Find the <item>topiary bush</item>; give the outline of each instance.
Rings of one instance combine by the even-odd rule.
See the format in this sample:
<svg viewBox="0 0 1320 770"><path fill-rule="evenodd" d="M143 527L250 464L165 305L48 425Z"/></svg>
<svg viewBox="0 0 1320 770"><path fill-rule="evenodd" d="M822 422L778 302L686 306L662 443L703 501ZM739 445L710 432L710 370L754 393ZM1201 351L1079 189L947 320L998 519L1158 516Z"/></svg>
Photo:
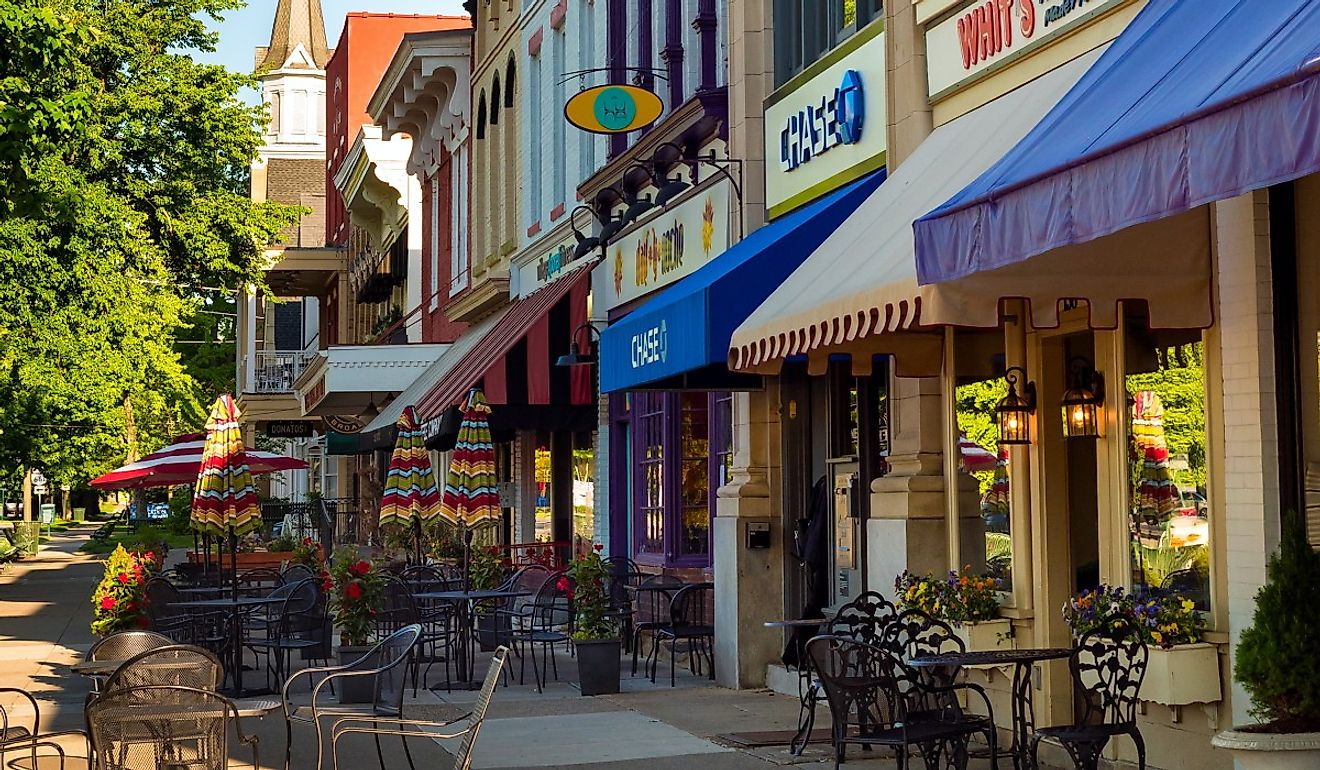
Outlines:
<svg viewBox="0 0 1320 770"><path fill-rule="evenodd" d="M1238 643L1234 674L1253 699L1252 715L1265 723L1258 728L1264 731L1285 733L1320 731L1320 659L1315 646L1316 633L1320 628L1320 557L1307 542L1304 519L1294 511L1283 515L1283 528L1279 552L1272 556L1267 566L1267 581L1256 594L1256 607L1251 626L1244 631Z"/></svg>

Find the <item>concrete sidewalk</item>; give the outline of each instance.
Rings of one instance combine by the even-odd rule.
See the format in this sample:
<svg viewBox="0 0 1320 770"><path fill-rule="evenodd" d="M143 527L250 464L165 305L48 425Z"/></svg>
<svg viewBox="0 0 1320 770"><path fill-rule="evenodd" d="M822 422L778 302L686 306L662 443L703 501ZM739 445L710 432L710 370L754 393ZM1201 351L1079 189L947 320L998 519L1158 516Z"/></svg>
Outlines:
<svg viewBox="0 0 1320 770"><path fill-rule="evenodd" d="M499 687L476 747L474 768L585 768L589 770L762 770L784 765L833 766L827 745L814 745L801 757L792 757L784 746L739 748L720 736L737 733L792 730L797 725L798 699L763 691L733 691L715 687L709 679L691 674L680 661L676 687L670 688L668 666L660 664L656 685L643 675L630 677L625 659L621 694L583 698L576 687L576 661L562 652L556 656L560 676L538 694L532 685L530 663L525 686L518 683L519 659L510 656L510 685ZM89 596L101 574L101 558L76 552L92 530L88 527L56 535L37 557L12 565L0 579L0 685L28 689L40 698L44 730L75 729L83 726L82 708L89 682L62 667L79 660L94 640L87 628L92 614ZM453 719L469 710L476 693L440 690L409 698L405 711L427 719ZM246 720L242 727L260 738L262 768L281 768L285 749L285 722L278 711L261 720ZM361 770L378 767L375 744L369 737L355 736L341 744L340 769ZM452 743L415 738L408 743L416 766L428 770L450 766ZM293 768L311 770L315 755L311 728L295 725ZM894 767L892 754L849 750L848 767L866 768ZM386 767L392 770L409 766L397 737L382 740ZM236 766L245 766L251 757L236 746L231 749ZM430 673L432 685L444 678L439 666ZM988 762L973 762L972 770L986 770ZM828 723L827 709L822 707L819 722ZM324 767L332 770L328 750Z"/></svg>

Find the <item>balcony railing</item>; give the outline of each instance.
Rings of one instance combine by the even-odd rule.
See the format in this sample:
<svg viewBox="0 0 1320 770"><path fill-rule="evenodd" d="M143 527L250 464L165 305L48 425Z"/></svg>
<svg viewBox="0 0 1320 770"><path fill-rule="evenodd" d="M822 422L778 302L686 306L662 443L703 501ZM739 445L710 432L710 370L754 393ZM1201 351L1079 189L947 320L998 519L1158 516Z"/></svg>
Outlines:
<svg viewBox="0 0 1320 770"><path fill-rule="evenodd" d="M259 394L292 393L294 383L316 354L315 352L297 351L277 351L256 351L250 360L251 364L249 375L249 392Z"/></svg>

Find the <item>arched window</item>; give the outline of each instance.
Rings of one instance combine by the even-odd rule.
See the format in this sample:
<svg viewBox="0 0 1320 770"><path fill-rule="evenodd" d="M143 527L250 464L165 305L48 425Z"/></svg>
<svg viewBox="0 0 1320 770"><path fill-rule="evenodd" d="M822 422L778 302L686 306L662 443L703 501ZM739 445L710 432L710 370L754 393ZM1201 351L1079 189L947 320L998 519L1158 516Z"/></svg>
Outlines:
<svg viewBox="0 0 1320 770"><path fill-rule="evenodd" d="M498 71L494 78L491 95L490 110L490 122L492 126L499 125L501 102L502 104L500 79Z"/></svg>
<svg viewBox="0 0 1320 770"><path fill-rule="evenodd" d="M483 89L479 97L479 104L477 114L476 135L476 139L481 140L485 139L485 133L487 117L487 109L486 96Z"/></svg>
<svg viewBox="0 0 1320 770"><path fill-rule="evenodd" d="M505 90L504 107L512 109L514 105L515 85L515 60L511 53L506 66L505 79Z"/></svg>

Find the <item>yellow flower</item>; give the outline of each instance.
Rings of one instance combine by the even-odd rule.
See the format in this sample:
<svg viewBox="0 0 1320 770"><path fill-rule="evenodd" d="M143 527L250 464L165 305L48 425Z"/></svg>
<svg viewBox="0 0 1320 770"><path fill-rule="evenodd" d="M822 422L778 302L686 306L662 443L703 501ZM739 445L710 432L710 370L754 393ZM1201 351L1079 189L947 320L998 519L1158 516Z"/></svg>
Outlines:
<svg viewBox="0 0 1320 770"><path fill-rule="evenodd" d="M1158 631L1153 631L1151 635L1153 640L1158 644L1163 644L1163 635Z"/></svg>
<svg viewBox="0 0 1320 770"><path fill-rule="evenodd" d="M1183 599L1182 603L1182 607L1183 611L1188 613L1192 612L1195 608L1195 602L1189 599Z"/></svg>

